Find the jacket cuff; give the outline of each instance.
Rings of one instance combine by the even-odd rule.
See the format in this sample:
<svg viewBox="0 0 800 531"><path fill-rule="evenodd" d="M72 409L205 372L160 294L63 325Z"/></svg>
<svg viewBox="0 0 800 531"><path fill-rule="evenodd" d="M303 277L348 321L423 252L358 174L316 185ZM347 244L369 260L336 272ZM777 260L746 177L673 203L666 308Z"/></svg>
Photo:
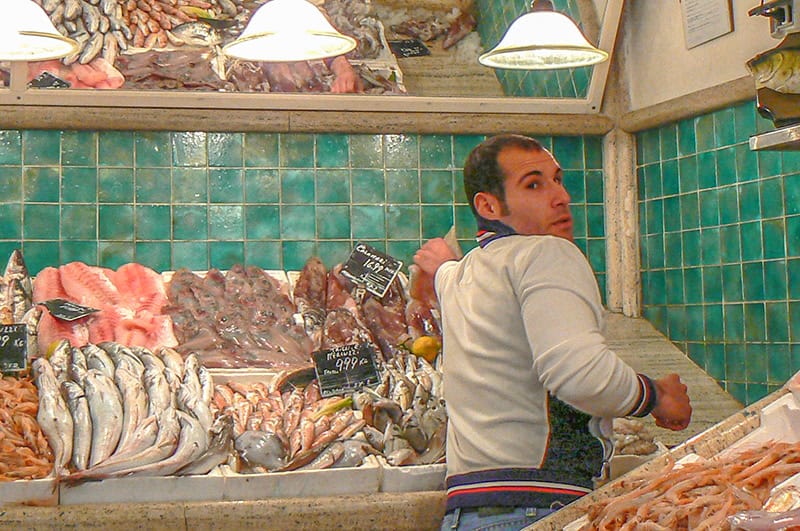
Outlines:
<svg viewBox="0 0 800 531"><path fill-rule="evenodd" d="M657 399L657 391L654 382L648 376L641 374L637 374L640 387L640 399L631 411L625 416L644 417L650 414L656 405Z"/></svg>

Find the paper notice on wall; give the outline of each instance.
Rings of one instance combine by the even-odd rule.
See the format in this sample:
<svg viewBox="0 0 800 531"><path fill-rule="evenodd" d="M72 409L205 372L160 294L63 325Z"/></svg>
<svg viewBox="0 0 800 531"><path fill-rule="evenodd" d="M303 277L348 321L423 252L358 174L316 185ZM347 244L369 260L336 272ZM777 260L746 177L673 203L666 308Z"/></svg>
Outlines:
<svg viewBox="0 0 800 531"><path fill-rule="evenodd" d="M733 21L730 0L681 0L684 30L687 48L690 49L717 38L733 31Z"/></svg>

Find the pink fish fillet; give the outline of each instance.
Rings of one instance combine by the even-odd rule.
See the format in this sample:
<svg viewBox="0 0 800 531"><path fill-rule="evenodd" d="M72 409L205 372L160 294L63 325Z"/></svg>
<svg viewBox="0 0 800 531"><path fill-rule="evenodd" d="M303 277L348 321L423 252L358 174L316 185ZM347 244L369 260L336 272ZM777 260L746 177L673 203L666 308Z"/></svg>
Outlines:
<svg viewBox="0 0 800 531"><path fill-rule="evenodd" d="M102 268L90 266L81 262L72 262L59 267L61 278L61 282L70 299L84 305L99 309L109 306L119 305L121 299L119 291L104 272Z"/></svg>
<svg viewBox="0 0 800 531"><path fill-rule="evenodd" d="M65 299L69 297L63 287L61 282L59 269L52 267L45 267L37 274L33 283L33 301L36 303L59 298Z"/></svg>
<svg viewBox="0 0 800 531"><path fill-rule="evenodd" d="M89 329L86 323L87 318L83 318L76 321L69 322L58 320L52 316L46 309L42 314L39 324L38 331L38 340L39 352L47 352L51 344L66 338L74 348L86 345L89 341Z"/></svg>
<svg viewBox="0 0 800 531"><path fill-rule="evenodd" d="M120 294L123 304L137 313L141 310L145 310L153 314L159 314L163 305L167 304L167 296L165 287L161 277L157 272L140 264L134 263L129 263L117 268L113 281Z"/></svg>

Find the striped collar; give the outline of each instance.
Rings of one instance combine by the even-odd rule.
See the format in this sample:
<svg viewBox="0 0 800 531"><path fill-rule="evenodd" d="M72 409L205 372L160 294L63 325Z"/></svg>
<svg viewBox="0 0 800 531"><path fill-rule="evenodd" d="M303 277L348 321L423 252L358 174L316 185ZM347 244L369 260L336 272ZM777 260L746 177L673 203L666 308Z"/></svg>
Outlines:
<svg viewBox="0 0 800 531"><path fill-rule="evenodd" d="M477 219L479 229L475 238L482 249L491 242L503 237L517 234L513 228L499 221L493 220L488 220L479 216Z"/></svg>

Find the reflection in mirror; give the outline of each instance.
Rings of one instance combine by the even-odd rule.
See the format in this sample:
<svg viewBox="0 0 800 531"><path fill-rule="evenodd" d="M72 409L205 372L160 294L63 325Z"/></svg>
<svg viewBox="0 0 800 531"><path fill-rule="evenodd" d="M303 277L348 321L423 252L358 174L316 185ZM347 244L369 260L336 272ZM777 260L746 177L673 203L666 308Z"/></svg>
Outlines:
<svg viewBox="0 0 800 531"><path fill-rule="evenodd" d="M312 0L341 32L355 37L360 45L352 53L337 58L295 63L261 63L235 60L221 54L221 47L239 36L253 12L267 0L34 0L44 8L59 31L79 42L80 51L65 59L28 64L27 81L29 88L91 88L168 91L357 93L424 96L586 98L594 67L533 72L529 71L494 70L478 64L477 55L495 45L513 20L529 9L529 0L494 1L490 0ZM606 0L553 0L553 7L576 20L592 43L597 44ZM9 67L0 63L0 78L7 85Z"/></svg>

